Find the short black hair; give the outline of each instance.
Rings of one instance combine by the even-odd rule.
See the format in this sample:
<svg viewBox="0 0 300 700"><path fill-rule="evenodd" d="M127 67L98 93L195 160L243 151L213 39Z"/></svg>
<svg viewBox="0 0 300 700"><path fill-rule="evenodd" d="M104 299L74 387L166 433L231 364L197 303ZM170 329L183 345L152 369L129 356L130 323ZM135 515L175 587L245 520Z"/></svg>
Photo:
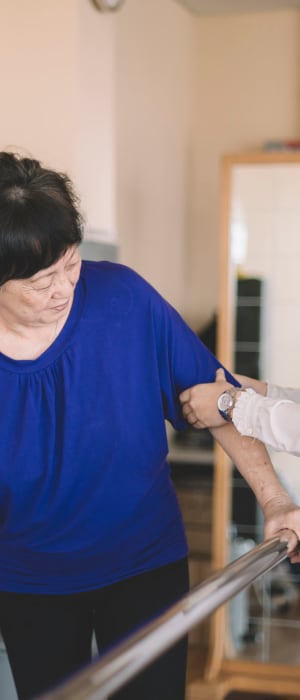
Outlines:
<svg viewBox="0 0 300 700"><path fill-rule="evenodd" d="M3 151L0 155L0 286L10 279L25 279L55 263L65 252L68 248L81 242L83 233L83 220L79 207L79 202L71 181L67 175L42 166L38 160Z"/></svg>

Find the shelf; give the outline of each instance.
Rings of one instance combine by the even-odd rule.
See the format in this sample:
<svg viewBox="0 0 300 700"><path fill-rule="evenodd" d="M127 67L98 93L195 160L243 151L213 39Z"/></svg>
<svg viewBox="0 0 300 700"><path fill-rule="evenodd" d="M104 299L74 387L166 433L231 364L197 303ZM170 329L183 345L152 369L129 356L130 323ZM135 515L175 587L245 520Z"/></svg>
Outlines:
<svg viewBox="0 0 300 700"><path fill-rule="evenodd" d="M178 440L176 440L176 431L167 423L167 432L169 448L168 460L169 462L186 464L191 465L214 465L215 456L213 447L204 447L200 445L190 444L180 444Z"/></svg>
<svg viewBox="0 0 300 700"><path fill-rule="evenodd" d="M168 458L168 462L180 462L190 464L188 465L194 464L195 466L203 464L208 465L208 464L213 465L214 463L214 451L209 449L181 447L170 445L170 448Z"/></svg>

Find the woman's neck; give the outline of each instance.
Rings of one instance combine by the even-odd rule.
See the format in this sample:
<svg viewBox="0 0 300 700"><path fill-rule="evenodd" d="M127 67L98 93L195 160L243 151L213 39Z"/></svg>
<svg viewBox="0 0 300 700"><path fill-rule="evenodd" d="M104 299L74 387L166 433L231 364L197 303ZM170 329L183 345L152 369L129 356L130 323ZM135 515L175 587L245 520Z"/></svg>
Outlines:
<svg viewBox="0 0 300 700"><path fill-rule="evenodd" d="M21 360L31 360L36 359L50 347L60 332L64 324L66 319L58 319L52 323L40 325L23 324L11 322L7 319L2 318L0 313L0 352L6 355L12 359Z"/></svg>

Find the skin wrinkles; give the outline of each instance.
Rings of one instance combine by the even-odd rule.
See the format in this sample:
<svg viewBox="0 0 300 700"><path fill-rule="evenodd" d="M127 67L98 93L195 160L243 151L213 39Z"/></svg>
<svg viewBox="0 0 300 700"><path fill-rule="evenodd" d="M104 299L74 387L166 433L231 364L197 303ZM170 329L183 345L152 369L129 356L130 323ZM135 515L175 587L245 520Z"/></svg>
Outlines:
<svg viewBox="0 0 300 700"><path fill-rule="evenodd" d="M81 262L81 257L77 246L71 246L58 261L49 267L38 272L30 278L8 280L0 289L0 351L15 359L32 359L36 357L50 345L54 338L62 329L69 315L72 305L76 285L80 276Z"/></svg>

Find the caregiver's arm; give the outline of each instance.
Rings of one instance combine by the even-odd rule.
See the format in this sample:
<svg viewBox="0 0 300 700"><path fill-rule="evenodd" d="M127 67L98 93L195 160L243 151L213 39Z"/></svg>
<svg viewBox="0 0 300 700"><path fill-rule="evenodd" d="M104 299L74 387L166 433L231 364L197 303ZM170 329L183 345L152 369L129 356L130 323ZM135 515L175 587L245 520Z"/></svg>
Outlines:
<svg viewBox="0 0 300 700"><path fill-rule="evenodd" d="M261 442L252 438L241 436L232 424L227 424L210 430L213 436L231 459L245 479L254 493L258 502L262 509L265 521L265 534L267 538L278 535L280 530L287 528L297 534L289 543L289 553L295 548L300 537L300 508L295 505L279 480L276 474L265 447ZM291 558L292 562L300 561L300 554L294 553Z"/></svg>
<svg viewBox="0 0 300 700"><path fill-rule="evenodd" d="M282 388L240 375L234 375L244 389L243 391L233 387L226 380L223 369L219 369L216 374L216 382L196 385L184 391L180 397L184 417L197 428L213 428L225 423L218 410L218 399L221 394L228 389L234 389L233 406L230 412L230 418L241 435L254 437L262 441L275 450L285 451L300 456L300 403L295 402L300 396L299 389ZM291 402L290 397L296 398Z"/></svg>
<svg viewBox="0 0 300 700"><path fill-rule="evenodd" d="M240 383L243 388L249 387L259 394L272 399L286 399L300 404L300 388L278 386L269 382L255 379L245 375L234 374L235 379ZM224 378L224 374L220 369L217 375Z"/></svg>

